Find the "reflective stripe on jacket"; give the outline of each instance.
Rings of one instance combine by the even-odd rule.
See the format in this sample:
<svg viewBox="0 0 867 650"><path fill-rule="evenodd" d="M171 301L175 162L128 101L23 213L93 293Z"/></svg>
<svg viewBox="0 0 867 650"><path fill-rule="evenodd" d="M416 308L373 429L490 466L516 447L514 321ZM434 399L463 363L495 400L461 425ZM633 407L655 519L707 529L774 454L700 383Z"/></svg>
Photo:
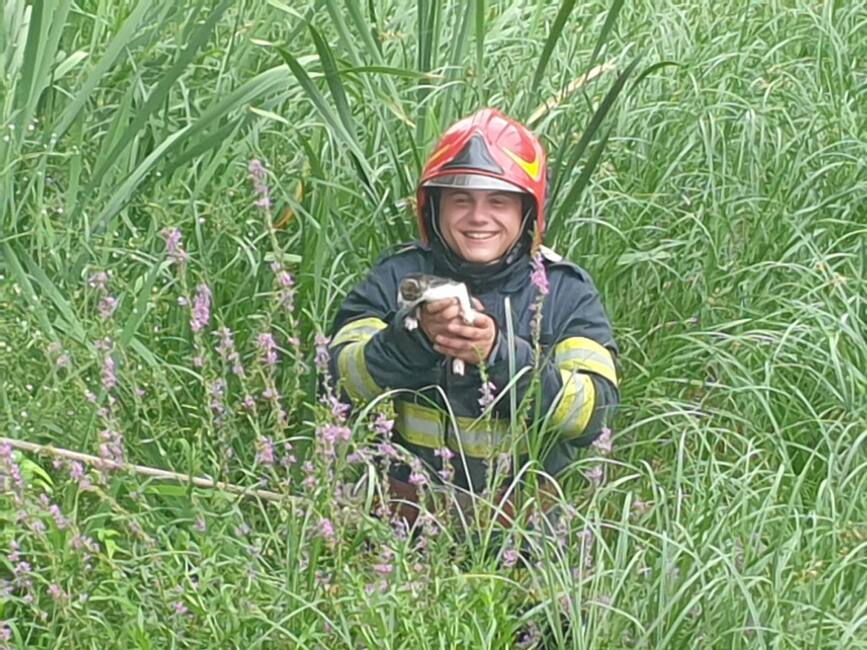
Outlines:
<svg viewBox="0 0 867 650"><path fill-rule="evenodd" d="M348 395L364 403L390 389L403 389L395 396L396 440L421 458L433 470L441 469L441 460L433 451L446 446L465 457L453 459L458 484L467 485L467 473L475 490L484 485L486 468L497 454L514 449L523 453L531 446L524 433L512 433L509 394L503 395L484 418L480 404L481 377L477 366L467 364L465 376L452 374L447 359L434 351L422 330L407 331L397 305L398 284L408 272L439 274L433 254L421 244L412 244L380 260L367 276L344 300L333 325L330 347L332 373ZM618 351L606 313L592 279L584 270L543 248L549 291L543 301L540 343L541 412L556 433L544 457L545 470L556 475L575 459L578 449L591 443L611 418L620 398L615 360ZM534 364L533 323L538 292L530 280L530 260L524 257L494 282L466 282L472 295L479 299L498 325L498 337L486 366L490 381L495 385L497 394L513 382L518 405L530 389L531 370ZM505 311L509 303L514 346L510 355ZM510 358L516 373L510 374Z"/></svg>

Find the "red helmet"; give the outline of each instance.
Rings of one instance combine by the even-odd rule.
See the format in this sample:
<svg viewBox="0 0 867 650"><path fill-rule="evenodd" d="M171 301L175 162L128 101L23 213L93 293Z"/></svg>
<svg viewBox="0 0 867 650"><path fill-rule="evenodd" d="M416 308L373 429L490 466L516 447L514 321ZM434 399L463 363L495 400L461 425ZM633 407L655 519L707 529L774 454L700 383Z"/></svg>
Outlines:
<svg viewBox="0 0 867 650"><path fill-rule="evenodd" d="M544 210L547 188L547 168L546 153L540 142L526 126L505 116L495 109L485 108L457 122L446 130L424 167L417 191L417 213L422 240L429 243L430 237L424 215L429 187L467 187L473 189L495 189L526 193L534 198L536 209L536 237L540 242L544 232L545 220Z"/></svg>

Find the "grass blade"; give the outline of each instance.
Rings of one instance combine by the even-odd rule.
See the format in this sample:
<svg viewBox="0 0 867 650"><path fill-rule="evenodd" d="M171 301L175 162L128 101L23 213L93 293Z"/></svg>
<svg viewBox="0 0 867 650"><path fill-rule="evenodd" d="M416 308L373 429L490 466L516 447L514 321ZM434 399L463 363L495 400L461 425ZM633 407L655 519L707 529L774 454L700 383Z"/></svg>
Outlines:
<svg viewBox="0 0 867 650"><path fill-rule="evenodd" d="M538 61L531 83L531 94L536 92L543 77L549 61L557 42L562 35L564 26L572 12L575 4L574 0L564 0L559 9Z"/></svg>

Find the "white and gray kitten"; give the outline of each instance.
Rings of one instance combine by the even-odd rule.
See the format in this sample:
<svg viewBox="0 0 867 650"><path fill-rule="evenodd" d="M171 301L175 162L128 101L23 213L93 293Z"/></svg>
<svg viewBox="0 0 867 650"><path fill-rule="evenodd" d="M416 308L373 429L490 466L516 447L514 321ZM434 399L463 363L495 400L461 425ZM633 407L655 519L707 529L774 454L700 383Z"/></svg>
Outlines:
<svg viewBox="0 0 867 650"><path fill-rule="evenodd" d="M471 304L469 293L465 284L437 276L420 273L412 273L406 275L400 283L398 293L398 306L401 310L406 309L408 313L404 321L406 329L412 331L418 327L419 309L423 303L452 298L458 298L462 318L466 324L470 325L474 322L477 315ZM454 373L458 375L464 375L465 365L462 359L453 359L452 366Z"/></svg>

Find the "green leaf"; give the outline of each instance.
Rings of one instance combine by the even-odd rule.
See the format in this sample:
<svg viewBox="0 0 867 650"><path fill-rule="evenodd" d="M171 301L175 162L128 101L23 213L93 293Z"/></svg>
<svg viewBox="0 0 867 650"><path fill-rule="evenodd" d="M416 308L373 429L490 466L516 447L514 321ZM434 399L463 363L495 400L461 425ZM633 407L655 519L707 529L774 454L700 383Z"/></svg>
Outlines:
<svg viewBox="0 0 867 650"><path fill-rule="evenodd" d="M531 94L536 93L556 44L563 33L565 24L574 8L575 0L565 0L561 4L553 24L538 61L531 83Z"/></svg>

